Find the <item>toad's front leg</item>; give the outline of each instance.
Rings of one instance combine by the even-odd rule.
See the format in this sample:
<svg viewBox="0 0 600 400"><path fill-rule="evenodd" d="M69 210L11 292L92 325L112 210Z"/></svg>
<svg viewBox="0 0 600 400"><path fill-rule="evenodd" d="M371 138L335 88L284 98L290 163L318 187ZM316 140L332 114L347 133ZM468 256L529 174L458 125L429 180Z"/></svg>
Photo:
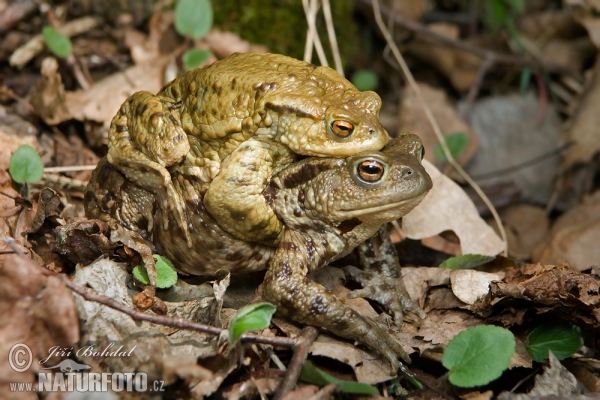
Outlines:
<svg viewBox="0 0 600 400"><path fill-rule="evenodd" d="M343 267L346 276L361 284L363 289L353 291L348 294L349 298L361 297L377 301L392 315L397 324L401 325L404 311L411 311L421 318L425 318L425 313L411 298L404 284L397 254L387 229L387 224L383 224L377 235L362 243L357 249L362 270L352 266Z"/></svg>
<svg viewBox="0 0 600 400"><path fill-rule="evenodd" d="M273 246L277 245L281 240L284 227L266 201L263 192L271 176L283 165L287 165L295 159L296 155L286 146L276 143L266 143L253 139L249 139L241 144L222 164L219 173L211 183L203 201L206 208L224 230L236 237L245 241L262 243Z"/></svg>
<svg viewBox="0 0 600 400"><path fill-rule="evenodd" d="M173 209L178 225L185 234L189 245L192 246L184 211L184 203L179 194L175 191L168 168L181 162L188 153L190 148L187 136L180 124L179 109L181 104L171 99L156 96L149 92L136 92L124 102L119 111L112 120L109 132L109 151L107 156L108 162L126 176L129 181L156 194L165 208Z"/></svg>
<svg viewBox="0 0 600 400"><path fill-rule="evenodd" d="M387 359L391 366L391 372L394 376L399 367L398 355L406 362L410 362L409 356L395 340L387 332L374 322L346 305L324 287L306 278L307 269L305 251L301 243L298 239L300 235L287 231L282 240L265 276L263 295L265 299L276 305L279 312L298 322L325 328L338 336L358 341L364 344L378 352Z"/></svg>

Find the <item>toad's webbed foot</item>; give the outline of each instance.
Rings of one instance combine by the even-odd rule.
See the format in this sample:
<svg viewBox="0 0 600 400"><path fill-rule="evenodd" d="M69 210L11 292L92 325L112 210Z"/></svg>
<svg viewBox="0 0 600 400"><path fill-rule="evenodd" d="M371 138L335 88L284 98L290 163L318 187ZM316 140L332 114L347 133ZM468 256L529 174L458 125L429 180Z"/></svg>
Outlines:
<svg viewBox="0 0 600 400"><path fill-rule="evenodd" d="M175 190L171 180L171 176L167 168L180 163L188 153L190 149L187 135L181 126L179 111L181 104L169 98L159 97L148 92L137 92L127 99L113 119L109 132L109 150L107 158L112 165L126 176L129 181L144 189L150 190L158 196L163 207L167 207L173 211L178 225L183 231L190 247L192 242L186 221L183 199ZM165 230L169 221L165 220Z"/></svg>
<svg viewBox="0 0 600 400"><path fill-rule="evenodd" d="M395 249L390 239L386 226L384 225L379 230L378 235L361 244L358 249L362 270L353 266L347 266L343 268L347 277L361 284L364 288L348 293L348 298L367 298L378 302L392 315L397 324L401 324L404 311L412 311L421 318L425 318L425 313L410 297L403 282L398 259Z"/></svg>

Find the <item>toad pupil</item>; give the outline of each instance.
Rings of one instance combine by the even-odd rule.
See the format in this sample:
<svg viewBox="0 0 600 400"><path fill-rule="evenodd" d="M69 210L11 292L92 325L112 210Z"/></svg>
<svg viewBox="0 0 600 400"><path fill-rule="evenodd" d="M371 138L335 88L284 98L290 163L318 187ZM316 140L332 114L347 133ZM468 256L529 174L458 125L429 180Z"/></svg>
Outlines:
<svg viewBox="0 0 600 400"><path fill-rule="evenodd" d="M358 168L360 177L364 180L368 182L375 182L381 178L383 174L383 168L382 164L376 161L365 161L360 164Z"/></svg>

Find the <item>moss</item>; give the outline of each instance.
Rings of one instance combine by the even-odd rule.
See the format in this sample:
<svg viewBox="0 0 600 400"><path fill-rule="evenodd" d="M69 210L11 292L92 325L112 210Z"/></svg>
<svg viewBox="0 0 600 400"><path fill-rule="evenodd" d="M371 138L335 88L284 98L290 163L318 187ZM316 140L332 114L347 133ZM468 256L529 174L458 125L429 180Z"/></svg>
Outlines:
<svg viewBox="0 0 600 400"><path fill-rule="evenodd" d="M249 42L266 45L271 52L289 55L296 58L303 59L307 25L301 0L229 0L227 1L212 1L215 17L214 26L222 30L233 32ZM347 60L351 59L356 48L357 36L357 28L353 15L354 7L352 1L344 0L331 0L332 15L342 61L346 66ZM334 65L326 32L325 22L320 11L317 20L317 28L330 65ZM318 60L315 53L312 60Z"/></svg>

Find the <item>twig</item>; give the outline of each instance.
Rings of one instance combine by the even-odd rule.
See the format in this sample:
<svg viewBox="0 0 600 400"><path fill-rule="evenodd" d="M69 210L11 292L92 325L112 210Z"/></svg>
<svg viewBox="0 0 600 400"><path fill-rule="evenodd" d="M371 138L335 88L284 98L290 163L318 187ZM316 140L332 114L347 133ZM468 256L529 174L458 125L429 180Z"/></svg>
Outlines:
<svg viewBox="0 0 600 400"><path fill-rule="evenodd" d="M46 276L51 276L59 278L69 289L82 297L86 300L95 302L124 313L138 321L146 321L161 325L201 332L217 336L224 335L228 335L227 330L207 325L192 322L179 317L172 317L146 313L135 310L113 299L87 290L82 287L71 282L69 278L62 274L47 269L37 264L27 257L15 244L13 239L4 240L5 244L18 254L25 262L29 262L36 266ZM270 337L248 334L243 334L240 338L241 343L258 343L265 344L287 348L293 348L296 344L296 340L288 338L276 337Z"/></svg>
<svg viewBox="0 0 600 400"><path fill-rule="evenodd" d="M323 66L329 66L316 28L316 15L318 11L318 0L304 0L302 1L307 21L308 27L307 35L304 58L304 61L310 62L312 58L312 49L314 44L320 63Z"/></svg>
<svg viewBox="0 0 600 400"><path fill-rule="evenodd" d="M463 119L468 122L469 121L473 105L477 97L481 87L486 74L493 65L493 61L486 57L480 65L475 79L469 91L465 101L465 108L463 114Z"/></svg>
<svg viewBox="0 0 600 400"><path fill-rule="evenodd" d="M45 185L74 190L79 191L85 191L88 184L87 182L65 176L54 174L44 172L42 183Z"/></svg>
<svg viewBox="0 0 600 400"><path fill-rule="evenodd" d="M334 60L335 67L337 72L343 76L344 74L343 68L339 51L337 40L333 23L333 20L329 0L323 0L323 12L326 24L327 31Z"/></svg>
<svg viewBox="0 0 600 400"><path fill-rule="evenodd" d="M44 172L52 173L71 172L89 171L95 169L97 165L84 165L82 166L73 166L51 167L46 167L44 168Z"/></svg>
<svg viewBox="0 0 600 400"><path fill-rule="evenodd" d="M501 236L504 243L503 255L507 257L508 251L508 244L506 234L500 218L496 210L490 200L476 183L453 158L448 148L444 139L440 128L429 105L426 101L422 93L399 50L389 32L383 23L378 0L372 0L375 19L378 26L384 36L403 72L409 84L415 93L432 127L434 132L440 143L444 153L450 165L454 168L476 192L489 209L497 224Z"/></svg>
<svg viewBox="0 0 600 400"><path fill-rule="evenodd" d="M288 366L288 370L284 378L280 383L275 391L274 400L280 400L287 393L293 390L294 386L295 386L301 371L302 366L308 355L308 351L318 334L318 330L314 327L308 326L303 329L298 338L294 353Z"/></svg>

